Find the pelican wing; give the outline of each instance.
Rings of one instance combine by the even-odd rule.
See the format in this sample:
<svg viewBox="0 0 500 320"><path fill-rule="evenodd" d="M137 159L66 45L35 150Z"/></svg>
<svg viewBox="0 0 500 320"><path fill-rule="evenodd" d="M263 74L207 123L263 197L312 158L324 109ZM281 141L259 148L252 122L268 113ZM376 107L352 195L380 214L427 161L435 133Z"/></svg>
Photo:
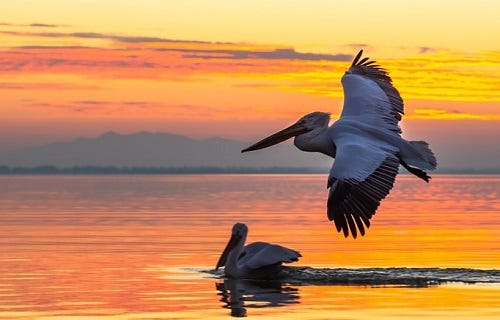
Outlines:
<svg viewBox="0 0 500 320"><path fill-rule="evenodd" d="M398 124L401 119L404 112L404 108L403 101L398 91L392 84L392 80L386 70L377 65L375 61L371 61L368 57L361 59L362 49L355 58L351 66L342 78L342 83L344 91L344 105L341 117L360 117L363 122L369 124L374 125L380 128L385 128L400 133L402 132Z"/></svg>
<svg viewBox="0 0 500 320"><path fill-rule="evenodd" d="M252 269L256 269L276 264L293 262L298 260L301 255L299 252L279 245L263 242L256 242L246 246L244 251L238 261L239 264L243 264Z"/></svg>
<svg viewBox="0 0 500 320"><path fill-rule="evenodd" d="M370 219L375 213L382 199L386 197L392 188L399 168L399 161L396 155L397 150L387 144L369 137L351 134L347 134L335 142L337 149L337 156L331 169L328 181L329 193L327 205L327 212L329 220L333 220L338 232L342 231L346 238L350 232L353 237L357 238L358 230L361 235L365 235L365 228L370 227Z"/></svg>

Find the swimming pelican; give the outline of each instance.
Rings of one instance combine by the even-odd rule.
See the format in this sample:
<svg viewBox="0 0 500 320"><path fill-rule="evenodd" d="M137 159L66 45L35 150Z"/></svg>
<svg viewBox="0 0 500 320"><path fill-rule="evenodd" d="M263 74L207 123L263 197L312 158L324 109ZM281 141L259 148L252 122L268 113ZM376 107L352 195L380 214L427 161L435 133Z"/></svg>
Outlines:
<svg viewBox="0 0 500 320"><path fill-rule="evenodd" d="M282 263L290 263L298 260L301 255L299 252L278 245L265 242L255 242L248 245L244 246L249 228L244 223L237 223L233 225L231 237L226 247L218 260L215 270L225 265L224 271L225 275L232 278L243 279L264 279L275 278L282 269Z"/></svg>
<svg viewBox="0 0 500 320"><path fill-rule="evenodd" d="M342 232L346 238L351 231L353 238L357 238L358 230L363 236L380 203L392 189L400 164L411 173L428 182L430 178L424 170L434 170L438 164L426 141L407 141L401 137L401 129L398 124L403 114L403 101L398 91L393 85L389 73L367 57L361 59L363 49L354 58L351 66L341 78L344 92L344 105L340 118L329 127L330 113L314 112L304 116L294 124L241 151L245 152L265 148L294 137L294 145L302 151L323 153L335 159L330 171L327 183L329 190L327 205L327 213L329 220L333 220L338 232Z"/></svg>

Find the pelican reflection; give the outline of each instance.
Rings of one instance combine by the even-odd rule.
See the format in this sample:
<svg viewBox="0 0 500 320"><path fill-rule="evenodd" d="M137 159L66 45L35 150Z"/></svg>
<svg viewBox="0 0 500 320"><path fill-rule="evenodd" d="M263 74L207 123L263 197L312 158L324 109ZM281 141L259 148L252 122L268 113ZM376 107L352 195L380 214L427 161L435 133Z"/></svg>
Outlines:
<svg viewBox="0 0 500 320"><path fill-rule="evenodd" d="M247 317L247 308L256 308L277 307L300 303L298 289L290 286L284 286L279 280L268 281L233 279L224 279L223 282L216 283L216 289L220 292L216 293L221 297L220 301L226 305L222 306L231 310L231 317Z"/></svg>

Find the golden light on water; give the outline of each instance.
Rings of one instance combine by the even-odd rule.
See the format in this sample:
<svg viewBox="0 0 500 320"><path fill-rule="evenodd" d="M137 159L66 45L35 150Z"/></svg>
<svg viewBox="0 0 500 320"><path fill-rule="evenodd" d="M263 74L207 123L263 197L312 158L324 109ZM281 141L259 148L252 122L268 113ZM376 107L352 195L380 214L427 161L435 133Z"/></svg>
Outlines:
<svg viewBox="0 0 500 320"><path fill-rule="evenodd" d="M249 241L265 241L277 243L299 250L303 256L296 265L333 268L394 267L499 269L500 262L498 256L499 240L495 233L500 223L494 212L498 212L498 176L454 176L436 175L429 186L408 176L400 176L394 189L379 209L365 237L352 239L338 235L324 213L325 195L323 175L271 176L182 176L2 177L0 243L0 319L76 319L88 317L103 319L200 318L215 319L227 316L229 312L216 285L223 281L200 271L212 269L228 239L232 224L238 220L249 225ZM490 320L498 309L495 300L499 284L470 284L452 283L427 288L305 285L282 285L281 293L275 293L283 305L272 307L268 297L244 287L243 299L250 299L242 305L248 315L265 318L317 319L334 318L414 319L418 317L437 317L445 319L462 316Z"/></svg>

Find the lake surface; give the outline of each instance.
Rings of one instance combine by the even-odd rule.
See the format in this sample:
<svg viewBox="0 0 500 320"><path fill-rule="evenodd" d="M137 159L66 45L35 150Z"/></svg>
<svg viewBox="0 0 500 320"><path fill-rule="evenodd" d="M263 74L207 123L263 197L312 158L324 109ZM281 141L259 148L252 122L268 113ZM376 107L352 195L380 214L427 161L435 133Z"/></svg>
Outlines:
<svg viewBox="0 0 500 320"><path fill-rule="evenodd" d="M327 219L325 210L327 194L325 175L151 175L97 176L0 176L0 319L221 319L244 315L258 319L455 319L498 319L500 312L500 284L495 276L473 284L458 282L416 287L399 285L333 285L278 283L263 285L256 283L227 281L204 271L213 268L229 237L234 222L245 222L249 228L248 242L265 241L278 243L299 250L303 256L295 265L317 268L414 268L469 268L497 272L500 268L500 176L470 176L434 175L430 185L407 175L399 175L392 192L379 208L366 235L358 239L344 238Z"/></svg>

